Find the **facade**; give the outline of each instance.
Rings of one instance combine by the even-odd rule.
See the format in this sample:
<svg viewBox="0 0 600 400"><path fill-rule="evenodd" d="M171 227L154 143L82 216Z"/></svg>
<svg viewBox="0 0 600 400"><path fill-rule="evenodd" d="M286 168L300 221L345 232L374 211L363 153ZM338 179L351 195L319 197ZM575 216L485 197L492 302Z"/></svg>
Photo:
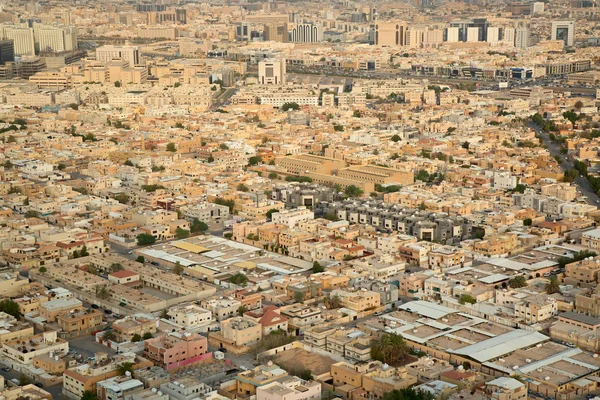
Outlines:
<svg viewBox="0 0 600 400"><path fill-rule="evenodd" d="M206 309L200 307L194 304L189 305L184 305L170 308L168 312L169 319L183 327L190 328L195 328L207 325L212 322L212 312Z"/></svg>
<svg viewBox="0 0 600 400"><path fill-rule="evenodd" d="M573 46L574 42L575 28L575 21L553 21L551 27L551 40L557 40L563 42L565 46Z"/></svg>
<svg viewBox="0 0 600 400"><path fill-rule="evenodd" d="M282 85L286 83L286 63L285 59L279 59L267 58L259 62L258 67L259 83L263 85Z"/></svg>
<svg viewBox="0 0 600 400"><path fill-rule="evenodd" d="M323 33L322 28L319 24L313 23L300 23L292 27L289 31L290 42L297 43L314 43L319 42L323 40Z"/></svg>
<svg viewBox="0 0 600 400"><path fill-rule="evenodd" d="M135 66L141 64L140 51L137 46L120 46L107 45L96 48L96 59L105 63L112 61L116 59L127 61L130 65Z"/></svg>
<svg viewBox="0 0 600 400"><path fill-rule="evenodd" d="M373 39L373 44L379 46L402 46L406 45L407 37L407 28L406 24L398 22L391 22L385 23L379 21L371 26L371 35Z"/></svg>
<svg viewBox="0 0 600 400"><path fill-rule="evenodd" d="M203 355L206 354L208 347L207 339L205 337L187 332L180 333L176 332L172 332L155 338L149 339L144 342L144 353L147 358L168 369L190 364L201 360Z"/></svg>
<svg viewBox="0 0 600 400"><path fill-rule="evenodd" d="M273 382L265 385L259 386L256 391L256 400L317 400L321 398L321 385L319 382L311 381L305 381L297 377L288 376L281 379L277 382Z"/></svg>

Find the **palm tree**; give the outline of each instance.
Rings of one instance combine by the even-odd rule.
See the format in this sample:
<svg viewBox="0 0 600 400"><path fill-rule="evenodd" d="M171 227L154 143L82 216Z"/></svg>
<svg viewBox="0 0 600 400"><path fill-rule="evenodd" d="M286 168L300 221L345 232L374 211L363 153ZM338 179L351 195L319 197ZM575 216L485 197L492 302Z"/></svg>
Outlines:
<svg viewBox="0 0 600 400"><path fill-rule="evenodd" d="M395 334L383 334L380 338L372 343L371 354L372 358L387 363L398 361L398 358L405 356L409 350L403 337Z"/></svg>
<svg viewBox="0 0 600 400"><path fill-rule="evenodd" d="M102 340L107 342L110 341L116 341L117 339L117 337L114 331L112 329L110 330L105 331L102 337Z"/></svg>
<svg viewBox="0 0 600 400"><path fill-rule="evenodd" d="M244 316L242 315L247 311L247 307L245 305L241 305L238 309L238 313L240 316Z"/></svg>

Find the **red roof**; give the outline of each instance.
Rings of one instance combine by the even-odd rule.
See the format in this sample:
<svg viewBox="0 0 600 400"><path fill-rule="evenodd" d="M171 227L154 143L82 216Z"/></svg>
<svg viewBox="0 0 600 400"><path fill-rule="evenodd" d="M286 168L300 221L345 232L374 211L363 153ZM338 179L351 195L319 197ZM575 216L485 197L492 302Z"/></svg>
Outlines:
<svg viewBox="0 0 600 400"><path fill-rule="evenodd" d="M131 277L138 275L140 274L134 272L125 270L121 270L121 271L114 272L109 274L109 276L110 276L120 279Z"/></svg>
<svg viewBox="0 0 600 400"><path fill-rule="evenodd" d="M263 315L258 322L263 326L268 326L283 323L289 321L286 317L281 315L277 312L278 308L274 306L269 306L264 309Z"/></svg>

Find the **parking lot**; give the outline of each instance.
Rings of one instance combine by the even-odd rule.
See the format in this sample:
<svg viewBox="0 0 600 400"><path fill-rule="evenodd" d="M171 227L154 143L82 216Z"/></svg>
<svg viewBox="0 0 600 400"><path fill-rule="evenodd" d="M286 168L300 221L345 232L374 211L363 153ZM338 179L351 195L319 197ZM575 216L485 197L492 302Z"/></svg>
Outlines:
<svg viewBox="0 0 600 400"><path fill-rule="evenodd" d="M93 357L96 352L104 352L111 356L116 354L115 351L101 344L96 342L94 336L89 335L76 338L69 340L69 346L70 350L74 350L81 355L84 361L89 357Z"/></svg>

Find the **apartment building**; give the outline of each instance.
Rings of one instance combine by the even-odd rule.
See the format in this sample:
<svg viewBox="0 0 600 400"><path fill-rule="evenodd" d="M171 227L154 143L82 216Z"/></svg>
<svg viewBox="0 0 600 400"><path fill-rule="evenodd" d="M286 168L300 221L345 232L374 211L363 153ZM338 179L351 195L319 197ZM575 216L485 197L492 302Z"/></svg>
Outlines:
<svg viewBox="0 0 600 400"><path fill-rule="evenodd" d="M78 336L87 335L99 329L103 326L102 311L91 309L81 309L58 315L56 318L60 330L59 335L63 338L73 338Z"/></svg>
<svg viewBox="0 0 600 400"><path fill-rule="evenodd" d="M193 334L189 332L172 332L170 333L146 340L144 343L144 353L147 358L164 367L168 370L201 361L203 356L207 353L208 343L206 338L197 334Z"/></svg>

